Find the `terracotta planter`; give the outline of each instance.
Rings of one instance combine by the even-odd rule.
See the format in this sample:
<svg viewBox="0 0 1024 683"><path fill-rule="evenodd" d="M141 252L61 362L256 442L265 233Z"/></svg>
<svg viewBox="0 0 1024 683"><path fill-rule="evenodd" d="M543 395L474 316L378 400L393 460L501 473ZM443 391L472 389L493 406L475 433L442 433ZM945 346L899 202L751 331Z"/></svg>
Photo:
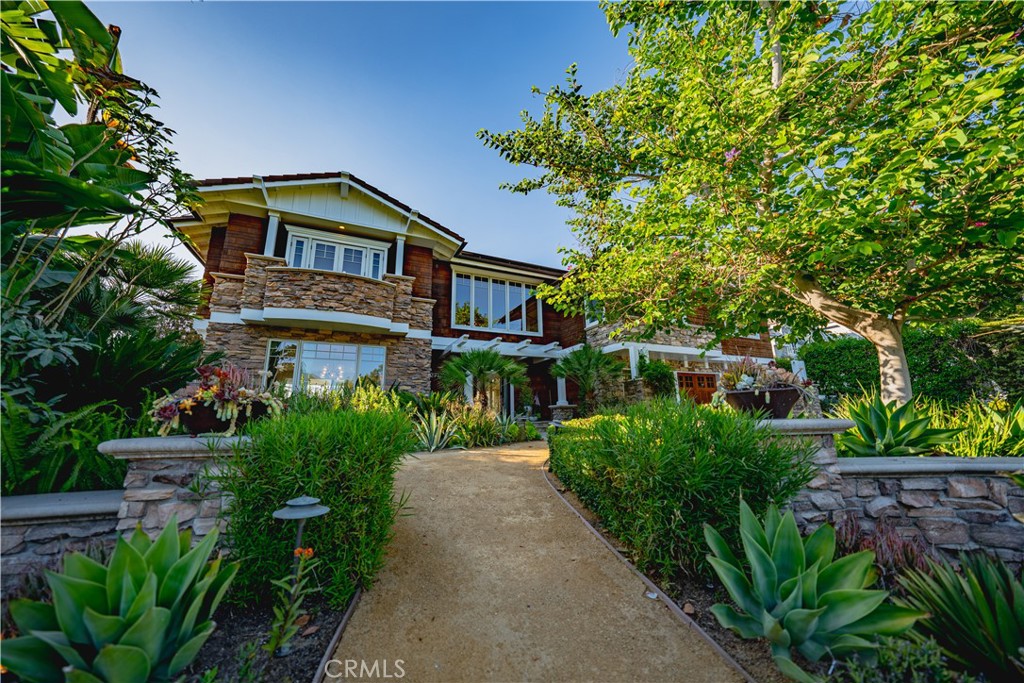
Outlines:
<svg viewBox="0 0 1024 683"><path fill-rule="evenodd" d="M196 404L191 410L191 414L181 411L179 415L179 420L182 426L192 435L226 433L230 428L230 422L218 419L214 407L201 404ZM267 407L261 403L253 405L251 418L242 411L236 419L236 431L246 424L249 419L256 419L267 414Z"/></svg>
<svg viewBox="0 0 1024 683"><path fill-rule="evenodd" d="M800 392L795 386L756 391L751 390L727 391L725 397L727 403L738 410L750 413L755 413L761 411L767 411L767 417L774 419L786 419L799 398Z"/></svg>

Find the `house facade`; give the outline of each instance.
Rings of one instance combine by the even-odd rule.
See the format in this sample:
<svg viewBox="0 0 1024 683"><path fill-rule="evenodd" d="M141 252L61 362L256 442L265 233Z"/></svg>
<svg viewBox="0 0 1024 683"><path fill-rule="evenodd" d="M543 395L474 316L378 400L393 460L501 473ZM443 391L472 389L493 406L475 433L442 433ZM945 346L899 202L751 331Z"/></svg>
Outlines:
<svg viewBox="0 0 1024 683"><path fill-rule="evenodd" d="M196 324L210 351L223 351L226 360L289 387L332 388L362 377L420 392L440 389L435 376L448 356L483 347L520 360L528 368L529 391L502 389L501 404L511 413L530 406L545 418L576 401L572 383L550 377L549 368L558 358L585 341L629 362L631 378L636 378L640 354L668 361L678 372L680 390L704 401L723 363L746 354L767 360L773 356L769 337L729 340L705 354L700 347L707 338L698 326L662 333L643 343L616 340L611 327L560 314L535 296L538 284L555 282L565 274L563 270L467 251L465 238L352 174L341 172L209 179L198 182L205 203L192 214L175 220L176 226L191 239L191 249L202 264L211 299Z"/></svg>

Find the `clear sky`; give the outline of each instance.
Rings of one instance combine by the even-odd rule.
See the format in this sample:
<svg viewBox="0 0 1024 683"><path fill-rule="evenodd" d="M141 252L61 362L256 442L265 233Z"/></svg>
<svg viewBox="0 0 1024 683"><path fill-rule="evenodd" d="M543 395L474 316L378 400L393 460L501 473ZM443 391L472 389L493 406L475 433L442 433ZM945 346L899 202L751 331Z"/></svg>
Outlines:
<svg viewBox="0 0 1024 683"><path fill-rule="evenodd" d="M543 99L529 90L562 82L568 65L579 62L581 81L587 90L605 88L620 80L630 64L624 37L613 38L598 4L587 2L314 2L93 2L89 5L102 21L119 25L123 31L120 45L125 72L153 86L161 95L160 118L178 133L175 144L184 168L198 178L344 170L351 172L466 237L470 250L548 265L561 265L557 247L573 244L565 213L544 193L524 197L497 188L501 182L520 178L529 170L511 166L474 137L478 129L504 130L518 126L520 110L540 111Z"/></svg>

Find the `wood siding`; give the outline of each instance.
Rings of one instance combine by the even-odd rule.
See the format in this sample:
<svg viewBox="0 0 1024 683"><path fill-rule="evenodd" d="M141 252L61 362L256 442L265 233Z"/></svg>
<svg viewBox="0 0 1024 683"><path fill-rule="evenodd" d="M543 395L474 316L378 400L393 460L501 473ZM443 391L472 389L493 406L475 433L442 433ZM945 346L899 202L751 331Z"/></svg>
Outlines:
<svg viewBox="0 0 1024 683"><path fill-rule="evenodd" d="M433 267L434 261L433 250L429 248L406 244L404 254L404 266L402 274L416 278L413 284L413 296L427 298L433 298Z"/></svg>

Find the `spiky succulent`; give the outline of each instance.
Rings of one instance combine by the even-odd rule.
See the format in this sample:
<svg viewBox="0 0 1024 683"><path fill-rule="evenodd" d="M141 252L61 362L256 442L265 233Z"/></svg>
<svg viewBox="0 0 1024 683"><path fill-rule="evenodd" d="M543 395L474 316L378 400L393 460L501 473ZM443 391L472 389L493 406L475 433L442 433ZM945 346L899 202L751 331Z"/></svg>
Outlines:
<svg viewBox="0 0 1024 683"><path fill-rule="evenodd" d="M191 550L191 531L178 532L174 516L154 542L138 528L128 541L120 537L106 566L78 552L65 556L63 573L47 572L47 581L54 595L52 604L29 600L12 600L10 612L21 636L4 641L1 657L3 665L28 683L62 681L69 683L137 683L169 680L179 675L194 658L215 628L212 616L238 570L238 564L223 566L220 557L208 562L218 537L215 529Z"/></svg>
<svg viewBox="0 0 1024 683"><path fill-rule="evenodd" d="M711 610L720 623L745 638L766 638L771 646L775 663L783 673L795 680L810 683L816 680L790 658L793 647L812 663L827 656L841 658L857 652L875 648L874 636L898 634L910 628L923 613L886 603L887 591L868 589L875 581L874 552L864 551L834 560L835 530L829 525L823 525L807 538L801 537L792 512L782 515L773 505L767 510L763 527L746 503L741 501L740 524L745 563L737 558L713 527L704 525L705 538L714 555L706 557L738 608L724 604L715 604Z"/></svg>
<svg viewBox="0 0 1024 683"><path fill-rule="evenodd" d="M884 402L876 393L871 399L849 406L849 417L856 424L853 428L837 437L839 447L856 457L893 456L906 456L927 454L949 443L962 429L929 429L931 418L927 415L919 415L911 401L901 406L896 401Z"/></svg>

